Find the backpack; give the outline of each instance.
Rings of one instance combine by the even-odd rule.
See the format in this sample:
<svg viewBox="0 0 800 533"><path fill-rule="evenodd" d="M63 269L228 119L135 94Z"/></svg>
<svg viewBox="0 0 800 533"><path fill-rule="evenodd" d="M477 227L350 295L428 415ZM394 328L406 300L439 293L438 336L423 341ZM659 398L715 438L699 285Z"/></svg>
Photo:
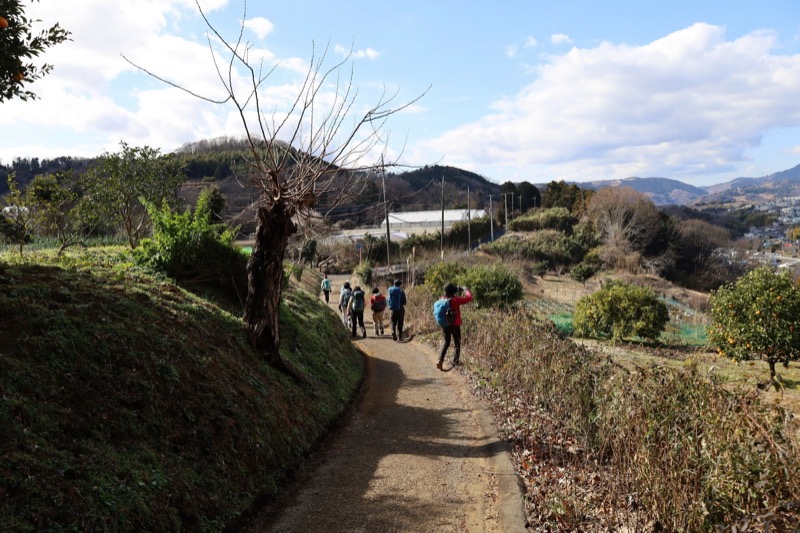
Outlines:
<svg viewBox="0 0 800 533"><path fill-rule="evenodd" d="M354 292L353 293L353 299L352 310L358 312L363 311L365 306L365 295L363 291L359 290Z"/></svg>
<svg viewBox="0 0 800 533"><path fill-rule="evenodd" d="M385 297L379 294L375 296L374 300L371 306L371 310L374 312L380 312L385 310L387 302Z"/></svg>
<svg viewBox="0 0 800 533"><path fill-rule="evenodd" d="M434 303L433 308L433 315L438 325L443 328L453 325L455 322L455 313L451 307L449 298L441 298Z"/></svg>
<svg viewBox="0 0 800 533"><path fill-rule="evenodd" d="M347 307L347 305L352 294L352 292L350 289L346 289L341 293L340 298L340 306L344 311Z"/></svg>
<svg viewBox="0 0 800 533"><path fill-rule="evenodd" d="M390 310L400 310L403 306L404 293L400 287L393 286L388 289L388 306Z"/></svg>

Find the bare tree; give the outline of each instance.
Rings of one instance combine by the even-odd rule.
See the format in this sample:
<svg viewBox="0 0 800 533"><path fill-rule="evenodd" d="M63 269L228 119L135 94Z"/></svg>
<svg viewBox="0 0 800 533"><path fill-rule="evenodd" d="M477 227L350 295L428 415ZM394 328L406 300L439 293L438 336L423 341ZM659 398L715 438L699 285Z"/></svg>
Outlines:
<svg viewBox="0 0 800 533"><path fill-rule="evenodd" d="M236 42L226 40L213 26L198 2L195 2L209 30L209 45L225 95L222 100L206 97L136 66L156 78L206 101L234 106L244 128L250 155L248 175L241 177L244 185L255 188L259 192L255 207L257 223L253 251L247 267L248 287L244 316L252 342L270 362L284 367L279 355L280 340L279 309L282 293L283 263L290 237L309 225L309 221L362 191L380 165L385 165L385 148L388 142L384 129L387 119L421 97L398 106L393 105L396 95L382 95L375 104L364 108L357 105L358 90L354 86L352 63L349 57L328 66L327 48L319 57L313 52L306 74L289 109L278 113L262 104L262 91L278 65L264 71L263 65L251 62L249 55L251 46L243 40L247 2ZM224 64L215 52L216 43L225 59ZM238 78L242 72L248 81L243 85ZM367 158L374 162L365 164Z"/></svg>
<svg viewBox="0 0 800 533"><path fill-rule="evenodd" d="M622 249L628 249L636 251L643 251L649 246L659 231L659 215L658 211L650 199L630 187L608 187L601 189L591 197L588 203L586 215L601 236L605 245Z"/></svg>

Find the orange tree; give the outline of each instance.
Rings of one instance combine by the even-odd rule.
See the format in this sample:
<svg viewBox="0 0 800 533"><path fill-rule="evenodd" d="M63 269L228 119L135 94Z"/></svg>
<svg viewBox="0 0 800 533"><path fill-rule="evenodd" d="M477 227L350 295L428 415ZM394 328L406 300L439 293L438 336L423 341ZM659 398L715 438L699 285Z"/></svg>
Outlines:
<svg viewBox="0 0 800 533"><path fill-rule="evenodd" d="M56 24L35 34L32 25L39 20L31 20L25 14L21 0L0 0L0 102L16 97L25 100L36 98L35 94L25 89L25 85L44 76L52 70L52 65L45 64L35 65L32 60L46 49L67 39L70 33Z"/></svg>
<svg viewBox="0 0 800 533"><path fill-rule="evenodd" d="M709 341L718 347L719 353L739 361L759 359L769 363L771 381L777 390L779 383L776 378L775 365L780 362L786 365L800 356L800 288L793 280L790 273L785 270L779 272L768 266L762 266L746 274L733 283L723 286L711 294L711 305L712 323L708 330Z"/></svg>

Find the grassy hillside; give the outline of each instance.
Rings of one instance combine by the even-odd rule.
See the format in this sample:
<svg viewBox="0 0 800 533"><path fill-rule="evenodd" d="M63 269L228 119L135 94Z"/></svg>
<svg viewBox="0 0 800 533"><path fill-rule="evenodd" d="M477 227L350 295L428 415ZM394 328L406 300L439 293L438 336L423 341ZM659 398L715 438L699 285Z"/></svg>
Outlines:
<svg viewBox="0 0 800 533"><path fill-rule="evenodd" d="M249 347L241 320L211 303L132 268L118 249L99 249L56 257L50 253L0 256L0 531L83 530L217 530L233 525L248 509L273 497L307 452L347 406L362 377L363 359L353 348L339 322L316 297L295 286L287 292L282 310L283 354L306 378L303 384L265 365Z"/></svg>

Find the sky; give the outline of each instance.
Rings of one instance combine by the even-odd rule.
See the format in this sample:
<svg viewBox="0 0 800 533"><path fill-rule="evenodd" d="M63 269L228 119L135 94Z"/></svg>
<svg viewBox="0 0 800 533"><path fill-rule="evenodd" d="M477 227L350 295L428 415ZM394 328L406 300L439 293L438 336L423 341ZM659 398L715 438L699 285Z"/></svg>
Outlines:
<svg viewBox="0 0 800 533"><path fill-rule="evenodd" d="M738 1L504 0L492 3L467 0L405 0L401 2L295 0L291 1L252 0L246 5L240 0L198 0L212 26L230 43L240 36L248 45L250 62L270 72L259 98L268 124L287 110L314 58L329 67L346 58L338 88L350 86L356 96L348 118L357 116L387 97L394 106L408 105L382 123L381 144L366 155L379 158L378 148L401 169L434 164L454 166L477 173L494 182L567 180L576 182L641 177L666 177L701 186L782 171L800 164L800 2L793 0ZM55 66L51 74L31 85L39 100L0 102L0 163L9 164L15 157L91 157L120 150L120 142L155 147L166 153L197 140L244 135L243 120L233 105L208 102L226 96L212 57L223 58L216 36L210 34L194 0L22 0L41 27L57 22L72 33L71 40L47 51L42 60ZM317 114L335 99L336 79L331 77L318 94ZM241 69L233 74L236 90L247 89ZM164 81L182 86L195 96Z"/></svg>

